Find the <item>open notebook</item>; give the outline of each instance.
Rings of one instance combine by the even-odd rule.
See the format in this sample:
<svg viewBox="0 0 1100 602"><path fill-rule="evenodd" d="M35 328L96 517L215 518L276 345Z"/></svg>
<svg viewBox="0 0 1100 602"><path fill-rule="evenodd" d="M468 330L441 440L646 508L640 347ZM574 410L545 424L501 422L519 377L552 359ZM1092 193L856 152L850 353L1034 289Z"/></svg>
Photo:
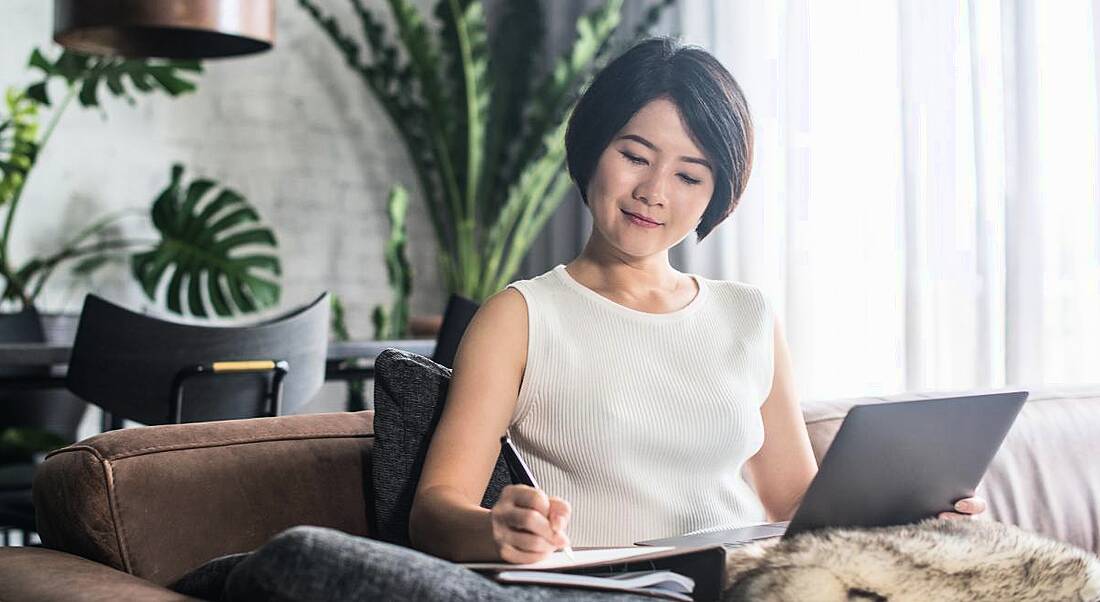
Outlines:
<svg viewBox="0 0 1100 602"><path fill-rule="evenodd" d="M638 547L583 549L572 552L576 560L569 559L564 552L559 551L542 561L526 564L496 563L466 563L462 565L475 571L532 570L541 571L570 569L597 566L628 561L632 559L644 556L652 556L656 553L665 552L676 549L672 546L662 547Z"/></svg>
<svg viewBox="0 0 1100 602"><path fill-rule="evenodd" d="M543 561L527 564L493 563L463 563L465 567L481 572L490 573L493 578L502 583L524 583L590 589L626 591L675 600L718 600L726 554L721 546L703 546L699 547L630 547L583 549L574 550L575 560L571 560L562 552L557 552ZM656 577L643 575L642 572L657 573Z"/></svg>
<svg viewBox="0 0 1100 602"><path fill-rule="evenodd" d="M526 570L500 572L494 576L497 581L504 584L520 584L591 589L632 593L685 602L691 602L695 585L693 579L672 571L663 570L653 571L634 571L601 575L580 575L576 574Z"/></svg>

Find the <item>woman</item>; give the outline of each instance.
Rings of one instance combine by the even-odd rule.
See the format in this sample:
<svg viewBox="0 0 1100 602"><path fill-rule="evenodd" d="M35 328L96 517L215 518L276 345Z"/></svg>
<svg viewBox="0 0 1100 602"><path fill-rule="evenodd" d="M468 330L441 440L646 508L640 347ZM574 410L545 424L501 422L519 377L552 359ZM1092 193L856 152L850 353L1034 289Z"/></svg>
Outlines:
<svg viewBox="0 0 1100 602"><path fill-rule="evenodd" d="M700 241L732 212L745 187L752 161L752 126L746 102L735 80L710 54L663 38L641 42L605 68L580 100L570 120L566 141L569 170L592 216L593 228L579 257L536 278L513 284L487 301L470 324L459 349L447 404L429 449L411 515L410 535L417 548L457 561L496 559L517 563L537 561L568 545L619 545L692 531L790 519L817 469L794 390L789 354L782 330L760 290L743 284L708 280L675 271L669 263L668 250L694 231ZM507 430L547 493L522 485L508 486L492 510L478 507ZM956 505L960 513L980 513L985 503L973 497Z"/></svg>
<svg viewBox="0 0 1100 602"><path fill-rule="evenodd" d="M568 545L609 545L790 517L817 469L793 389L789 355L782 331L760 290L740 283L712 281L674 271L667 251L694 231L700 240L732 212L747 183L752 158L752 128L744 96L729 73L708 53L659 38L639 43L604 69L576 105L566 138L569 169L594 220L585 250L574 260L534 279L518 282L488 300L470 323L458 351L447 403L429 448L410 518L410 538L419 549L449 560L537 561ZM251 554L216 559L178 584L176 590L199 594L215 589L231 600L454 599L505 600L556 600L561 590L498 585L457 565L404 548L327 529L296 526ZM507 486L491 511L479 506L500 450L499 439L507 430L549 494L524 486ZM629 599L604 592L576 592L571 599ZM961 500L959 512L982 513L984 501Z"/></svg>

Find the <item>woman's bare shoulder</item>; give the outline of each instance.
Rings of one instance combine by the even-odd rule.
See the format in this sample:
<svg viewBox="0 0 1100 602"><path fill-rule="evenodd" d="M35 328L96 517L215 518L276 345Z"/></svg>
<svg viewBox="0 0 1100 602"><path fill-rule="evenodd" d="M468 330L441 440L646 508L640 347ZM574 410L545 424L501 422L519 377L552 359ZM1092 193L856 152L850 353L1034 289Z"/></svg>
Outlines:
<svg viewBox="0 0 1100 602"><path fill-rule="evenodd" d="M525 332L528 319L528 309L526 300L522 293L514 288L505 288L487 299L478 312L477 318L491 326L512 329L522 327Z"/></svg>
<svg viewBox="0 0 1100 602"><path fill-rule="evenodd" d="M481 306L471 322L463 339L462 347L477 348L479 357L493 356L524 360L526 355L528 318L527 313L527 304L522 294L514 288L507 288L489 297Z"/></svg>

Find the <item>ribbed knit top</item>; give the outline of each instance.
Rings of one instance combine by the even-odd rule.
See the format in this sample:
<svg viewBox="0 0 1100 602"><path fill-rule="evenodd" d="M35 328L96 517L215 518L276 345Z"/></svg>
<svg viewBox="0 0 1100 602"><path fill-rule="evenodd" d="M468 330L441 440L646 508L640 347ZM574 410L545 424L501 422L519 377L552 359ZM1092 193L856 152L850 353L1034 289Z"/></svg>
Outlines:
<svg viewBox="0 0 1100 602"><path fill-rule="evenodd" d="M758 288L736 282L709 280L693 275L700 291L688 305L674 312L655 314L627 308L578 283L561 264L543 275L510 284L526 298L529 326L527 362L509 433L543 489L572 503L572 516L568 532L574 546L629 545L638 541L704 530L734 527L762 521L765 515L757 497L742 477L743 464L762 446L764 432L759 408L771 389L773 365L773 328L770 308Z"/></svg>

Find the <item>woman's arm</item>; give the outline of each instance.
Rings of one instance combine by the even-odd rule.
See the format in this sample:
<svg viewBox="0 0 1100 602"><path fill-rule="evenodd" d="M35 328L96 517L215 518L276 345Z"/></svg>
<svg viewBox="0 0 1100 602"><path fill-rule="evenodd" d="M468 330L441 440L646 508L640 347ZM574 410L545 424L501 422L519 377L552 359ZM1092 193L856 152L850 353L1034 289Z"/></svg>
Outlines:
<svg viewBox="0 0 1100 602"><path fill-rule="evenodd" d="M761 409L764 428L764 442L761 448L747 463L749 475L770 521L789 520L817 471L817 466L801 410L795 394L790 355L782 327L776 319L774 331L774 367L772 388Z"/></svg>
<svg viewBox="0 0 1100 602"><path fill-rule="evenodd" d="M562 501L525 486L508 486L492 511L479 506L500 451L499 438L505 433L514 412L526 362L527 344L527 304L519 292L508 288L488 299L470 322L458 349L446 404L430 444L410 514L410 538L415 548L456 561L501 560L524 562L537 560L568 543L560 532L568 518L568 506ZM549 518L555 518L555 529L551 529Z"/></svg>
<svg viewBox="0 0 1100 602"><path fill-rule="evenodd" d="M776 321L774 333L775 364L772 389L761 409L765 433L764 445L747 463L749 475L767 513L768 521L790 520L818 469L799 404L795 396L790 356L781 325ZM937 517L945 519L970 518L985 512L987 505L982 498L967 498L956 502L955 511L940 513Z"/></svg>

